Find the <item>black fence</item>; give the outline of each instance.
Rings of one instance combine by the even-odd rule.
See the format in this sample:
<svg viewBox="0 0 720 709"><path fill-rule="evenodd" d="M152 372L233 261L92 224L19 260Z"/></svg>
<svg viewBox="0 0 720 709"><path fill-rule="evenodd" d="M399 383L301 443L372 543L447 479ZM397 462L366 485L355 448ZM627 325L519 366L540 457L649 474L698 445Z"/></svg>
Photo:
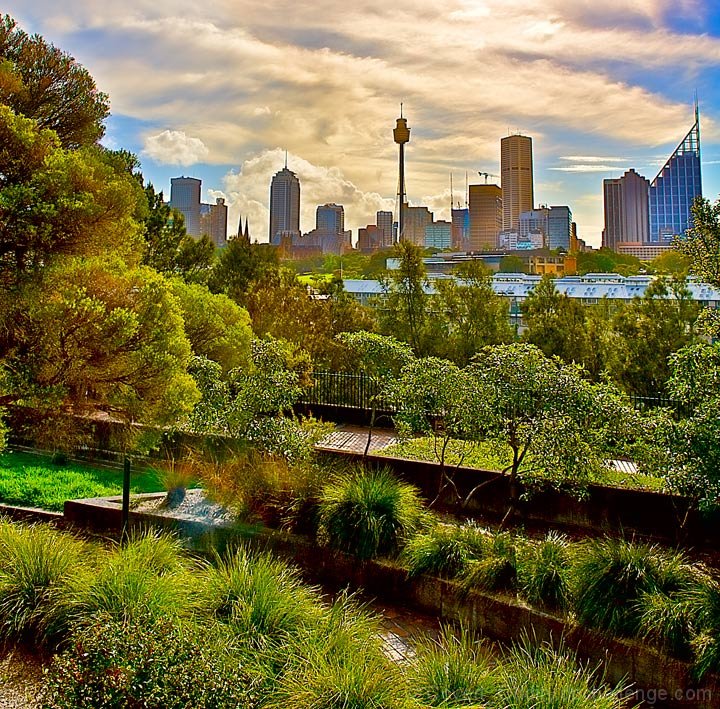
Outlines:
<svg viewBox="0 0 720 709"><path fill-rule="evenodd" d="M390 399L381 395L381 385L364 373L342 373L322 371L317 371L313 373L313 385L304 390L298 403L306 405L332 406L370 411L374 404L375 410L395 413L397 409ZM683 407L676 400L661 396L629 396L635 407L640 410L649 410L662 407L680 413Z"/></svg>

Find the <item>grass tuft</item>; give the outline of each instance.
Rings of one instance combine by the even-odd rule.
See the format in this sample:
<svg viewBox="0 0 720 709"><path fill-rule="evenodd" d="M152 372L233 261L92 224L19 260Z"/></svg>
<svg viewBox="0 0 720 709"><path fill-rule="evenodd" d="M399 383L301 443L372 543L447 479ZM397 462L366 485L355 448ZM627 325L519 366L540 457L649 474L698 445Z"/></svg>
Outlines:
<svg viewBox="0 0 720 709"><path fill-rule="evenodd" d="M570 545L566 537L554 531L550 531L542 541L527 541L519 546L517 560L518 587L525 598L531 603L561 609L567 607L569 600L569 585Z"/></svg>

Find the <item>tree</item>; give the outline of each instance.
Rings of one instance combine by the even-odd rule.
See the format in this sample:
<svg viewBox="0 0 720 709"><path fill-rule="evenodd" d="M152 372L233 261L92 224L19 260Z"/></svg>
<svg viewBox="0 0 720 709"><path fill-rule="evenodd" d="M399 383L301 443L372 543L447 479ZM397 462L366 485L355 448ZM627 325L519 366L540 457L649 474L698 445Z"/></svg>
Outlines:
<svg viewBox="0 0 720 709"><path fill-rule="evenodd" d="M239 368L247 369L250 365L252 332L249 313L223 294L212 294L207 287L199 284L189 284L177 278L171 282L172 292L181 308L185 331L195 355L205 357L218 363L224 372Z"/></svg>
<svg viewBox="0 0 720 709"><path fill-rule="evenodd" d="M30 36L19 28L9 15L0 16L0 102L10 107L16 113L35 120L39 128L54 130L64 148L74 148L96 144L104 134L104 122L110 113L108 95L98 91L92 76L68 54L48 43L38 35Z"/></svg>
<svg viewBox="0 0 720 709"><path fill-rule="evenodd" d="M364 454L368 454L375 420L378 400L388 395L387 387L392 380L397 377L404 366L414 358L411 348L405 343L401 342L390 336L385 336L365 331L341 332L336 338L354 355L357 369L368 377L370 387L373 393L370 398L371 408L371 415L367 441Z"/></svg>
<svg viewBox="0 0 720 709"><path fill-rule="evenodd" d="M183 215L164 201L163 192L156 193L152 184L148 184L144 189L147 206L147 211L142 217L144 241L143 263L162 273L175 275L180 273L178 258L179 251L186 234Z"/></svg>
<svg viewBox="0 0 720 709"><path fill-rule="evenodd" d="M527 329L523 336L523 340L538 347L548 356L558 356L566 363L575 362L582 363L585 359L588 349L586 328L586 312L583 305L578 301L558 292L553 279L546 275L524 301L522 308Z"/></svg>
<svg viewBox="0 0 720 709"><path fill-rule="evenodd" d="M468 370L471 380L464 409L474 427L472 437L476 440L493 441L509 447L512 453L512 460L505 471L510 476L510 506L508 514L517 511L521 485L531 485L539 482L556 486L581 486L595 473L601 470L610 445L634 435L636 420L633 408L613 389L604 385L592 385L583 378L578 367L564 364L557 358L548 358L536 346L518 343L484 348L474 359ZM475 494L477 488L470 492L466 499Z"/></svg>
<svg viewBox="0 0 720 709"><path fill-rule="evenodd" d="M695 334L695 325L699 308L690 295L683 277L674 277L668 281L658 277L650 284L642 298L634 298L631 302L616 310L611 321L611 333L606 339L605 367L611 378L629 394L653 398L664 392L666 382L670 375L669 358L671 354L693 341Z"/></svg>
<svg viewBox="0 0 720 709"><path fill-rule="evenodd" d="M197 240L189 235L185 235L181 240L175 257L176 271L187 283L194 283L207 284L212 275L212 271L215 261L215 246L208 236L204 235Z"/></svg>
<svg viewBox="0 0 720 709"><path fill-rule="evenodd" d="M520 257L514 254L507 254L500 260L499 272L504 273L527 273L528 268L526 262Z"/></svg>
<svg viewBox="0 0 720 709"><path fill-rule="evenodd" d="M135 260L139 244L139 228L134 219L138 194L136 180L123 168L118 170L118 157L96 148L68 151L59 147L55 136L51 131L39 130L33 121L15 114L5 106L0 105L0 283L7 288L13 287L42 270L55 258L62 254L97 255L112 247L113 252L130 261Z"/></svg>
<svg viewBox="0 0 720 709"><path fill-rule="evenodd" d="M685 347L670 356L671 376L668 382L668 393L677 403L681 416L669 420L668 425L660 431L667 455L665 462L665 477L672 490L688 496L702 509L716 508L720 502L720 401L720 344L699 342Z"/></svg>
<svg viewBox="0 0 720 709"><path fill-rule="evenodd" d="M399 262L398 268L389 272L380 280L383 291L380 318L380 328L382 332L409 343L417 357L426 354L427 342L426 332L427 320L427 305L428 295L426 291L428 284L426 271L423 261L423 249L407 241L401 241L395 247L394 256Z"/></svg>
<svg viewBox="0 0 720 709"><path fill-rule="evenodd" d="M703 280L716 288L720 288L720 199L713 204L708 200L697 197L692 206L693 225L687 232L686 238L675 239L674 247L691 260L691 271ZM706 309L702 314L700 323L712 337L720 337L720 313L716 310Z"/></svg>
<svg viewBox="0 0 720 709"><path fill-rule="evenodd" d="M439 279L435 285L437 293L433 300L433 349L436 354L451 360L462 366L468 364L473 355L484 346L512 342L513 331L509 321L508 301L494 293L491 273L480 263L471 263L460 268L456 275L458 279Z"/></svg>
<svg viewBox="0 0 720 709"><path fill-rule="evenodd" d="M260 279L267 273L273 273L278 271L279 265L277 250L269 245L251 244L248 238L239 236L229 241L222 250L218 259L214 266L209 285L214 292L223 292L241 305L245 305L246 296L252 284Z"/></svg>
<svg viewBox="0 0 720 709"><path fill-rule="evenodd" d="M119 422L173 423L188 415L198 397L197 389L186 370L190 357L190 346L185 336L180 311L167 283L159 274L145 267L129 268L119 259L69 257L58 260L47 268L42 281L28 283L20 294L23 308L16 313L12 349L6 353L2 366L4 389L1 401L32 410L34 427L52 436L51 423L70 414L77 428L82 427L81 417L104 414Z"/></svg>

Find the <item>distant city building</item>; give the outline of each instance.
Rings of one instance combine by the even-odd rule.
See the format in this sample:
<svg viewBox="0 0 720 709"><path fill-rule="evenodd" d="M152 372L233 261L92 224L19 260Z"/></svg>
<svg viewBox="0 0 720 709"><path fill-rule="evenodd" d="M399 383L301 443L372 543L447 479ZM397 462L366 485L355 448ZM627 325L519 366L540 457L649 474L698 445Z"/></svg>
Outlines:
<svg viewBox="0 0 720 709"><path fill-rule="evenodd" d="M512 135L501 139L501 177L503 217L501 230L514 231L519 230L519 218L521 213L532 210L534 205L533 168L532 139L526 136L518 135Z"/></svg>
<svg viewBox="0 0 720 709"><path fill-rule="evenodd" d="M652 182L649 189L649 241L653 243L668 243L676 236L684 236L687 229L691 227L691 206L694 199L702 195L700 149L699 112L696 104L695 111L695 123Z"/></svg>
<svg viewBox="0 0 720 709"><path fill-rule="evenodd" d="M420 246L424 246L425 234L425 227L433 222L433 213L425 206L413 206L404 205L403 209L402 228L402 233L401 238L412 243Z"/></svg>
<svg viewBox="0 0 720 709"><path fill-rule="evenodd" d="M535 234L540 233L543 237L543 242L540 246L544 245L544 239L547 235L549 210L547 207L541 207L537 209L532 209L521 213L519 217L519 236L521 240L528 241L531 233Z"/></svg>
<svg viewBox="0 0 720 709"><path fill-rule="evenodd" d="M283 235L300 236L300 184L296 175L285 166L285 167L273 176L270 189L270 212L269 235L270 243L280 245Z"/></svg>
<svg viewBox="0 0 720 709"><path fill-rule="evenodd" d="M385 235L383 230L377 225L369 225L365 227L358 229L358 236L357 249L364 253L369 253L380 249L384 247L384 243ZM392 231L392 222L391 229Z"/></svg>
<svg viewBox="0 0 720 709"><path fill-rule="evenodd" d="M500 186L493 184L476 184L469 186L469 215L470 231L468 248L473 251L485 251L498 249L498 235L502 228L503 220L503 213L502 192Z"/></svg>
<svg viewBox="0 0 720 709"><path fill-rule="evenodd" d="M469 208L451 208L452 230L452 248L460 250L469 250L470 226L470 217Z"/></svg>
<svg viewBox="0 0 720 709"><path fill-rule="evenodd" d="M382 231L382 248L392 247L393 243L393 212L381 210L376 213L376 226Z"/></svg>
<svg viewBox="0 0 720 709"><path fill-rule="evenodd" d="M332 203L318 206L316 210L316 228L317 230L335 234L341 234L344 230L344 206Z"/></svg>
<svg viewBox="0 0 720 709"><path fill-rule="evenodd" d="M620 244L631 243L643 243L649 241L649 181L631 168L620 178L603 180L604 213L605 223L602 239L602 246L617 251Z"/></svg>
<svg viewBox="0 0 720 709"><path fill-rule="evenodd" d="M572 212L568 206L550 206L548 212L548 224L546 238L546 245L550 250L560 249L566 251L570 251L572 238Z"/></svg>
<svg viewBox="0 0 720 709"><path fill-rule="evenodd" d="M528 230L522 235L515 231L502 231L499 236L498 247L504 250L517 250L522 251L542 249L545 245L546 238L545 232L537 228Z"/></svg>
<svg viewBox="0 0 720 709"><path fill-rule="evenodd" d="M171 178L170 206L183 214L186 233L197 238L202 235L200 222L201 206L201 180L196 178L182 176L177 178Z"/></svg>
<svg viewBox="0 0 720 709"><path fill-rule="evenodd" d="M425 231L424 246L430 248L447 249L452 247L452 226L450 222L441 220L425 225Z"/></svg>
<svg viewBox="0 0 720 709"><path fill-rule="evenodd" d="M216 204L207 204L201 203L200 207L200 231L202 235L207 235L217 248L227 243L227 231L228 209L224 198L216 198Z"/></svg>

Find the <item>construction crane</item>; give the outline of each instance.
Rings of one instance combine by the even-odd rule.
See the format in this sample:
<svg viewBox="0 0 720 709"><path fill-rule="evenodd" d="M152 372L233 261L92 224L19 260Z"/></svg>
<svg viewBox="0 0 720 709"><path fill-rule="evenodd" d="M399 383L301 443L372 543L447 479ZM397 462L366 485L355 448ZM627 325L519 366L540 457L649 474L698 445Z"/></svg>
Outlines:
<svg viewBox="0 0 720 709"><path fill-rule="evenodd" d="M500 176L495 174L481 171L479 171L478 174L483 177L485 178L485 184L489 183L488 182L488 177L493 177L497 178Z"/></svg>

